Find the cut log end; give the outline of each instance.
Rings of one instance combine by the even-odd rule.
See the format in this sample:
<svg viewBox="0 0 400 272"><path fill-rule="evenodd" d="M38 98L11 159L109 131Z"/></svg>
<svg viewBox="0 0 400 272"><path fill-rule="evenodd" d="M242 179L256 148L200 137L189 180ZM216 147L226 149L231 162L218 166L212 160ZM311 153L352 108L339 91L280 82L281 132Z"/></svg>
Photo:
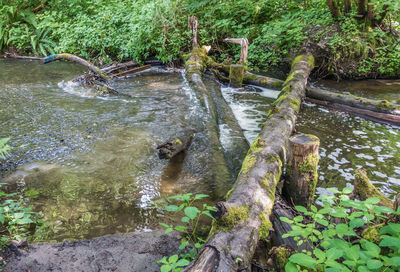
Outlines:
<svg viewBox="0 0 400 272"><path fill-rule="evenodd" d="M306 134L298 134L289 138L289 162L287 168L287 179L284 186L285 186L284 191L288 198L296 205L309 206L314 198L314 196L318 179L318 174L317 170L319 158L319 151L318 151L320 142L317 136Z"/></svg>

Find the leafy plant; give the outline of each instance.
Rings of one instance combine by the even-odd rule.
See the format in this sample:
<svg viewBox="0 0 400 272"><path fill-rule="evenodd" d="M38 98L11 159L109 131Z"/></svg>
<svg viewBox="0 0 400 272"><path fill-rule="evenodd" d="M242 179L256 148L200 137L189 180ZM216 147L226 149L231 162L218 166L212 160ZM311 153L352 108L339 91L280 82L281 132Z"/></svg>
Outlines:
<svg viewBox="0 0 400 272"><path fill-rule="evenodd" d="M11 139L9 138L3 138L1 139L0 140L0 157L1 159L5 159L5 156L8 155L8 151L10 151L11 147L6 143Z"/></svg>
<svg viewBox="0 0 400 272"><path fill-rule="evenodd" d="M395 215L400 215L400 208L396 211L388 207L376 205L381 201L375 196L362 201L351 200L349 196L353 189L346 186L341 192L335 189L328 189L335 195L325 195L318 198L322 205L320 209L312 205L308 211L303 205L295 208L307 217L299 216L292 219L281 217L282 221L292 224L292 230L283 237L293 236L299 246L306 243L310 249L295 254L291 256L285 268L287 272L297 271L400 271L400 224L391 221ZM368 235L368 229L373 234Z"/></svg>
<svg viewBox="0 0 400 272"><path fill-rule="evenodd" d="M38 213L34 212L31 207L30 207L25 204L29 201L29 197L34 197L38 195L37 191L30 190L21 196L16 193L5 193L4 191L0 191L0 229L1 233L0 242L0 248L4 248L11 240L15 240L19 241L32 235L33 235L37 227L43 223Z"/></svg>
<svg viewBox="0 0 400 272"><path fill-rule="evenodd" d="M203 246L206 241L197 235L197 230L199 221L202 216L207 216L214 220L210 212L216 210L212 207L204 203L200 209L194 206L194 202L208 197L208 195L202 194L198 194L194 195L188 192L187 194L172 196L168 198L179 202L178 205L169 205L164 208L167 212L182 213L181 221L184 225L171 225L163 223L159 224L166 228L165 233L168 233L176 230L185 234L181 241L179 248L181 251L186 249L186 253L178 255L174 255L168 258L164 256L165 257L157 262L162 264L161 269L162 272L175 271L182 271L184 266L188 265L194 258Z"/></svg>

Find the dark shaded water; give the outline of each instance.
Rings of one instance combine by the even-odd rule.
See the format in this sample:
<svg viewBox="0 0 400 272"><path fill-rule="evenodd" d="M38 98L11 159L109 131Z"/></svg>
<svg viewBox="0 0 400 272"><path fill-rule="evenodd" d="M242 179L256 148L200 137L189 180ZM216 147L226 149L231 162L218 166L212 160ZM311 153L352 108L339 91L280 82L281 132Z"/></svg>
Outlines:
<svg viewBox="0 0 400 272"><path fill-rule="evenodd" d="M41 211L49 225L48 235L42 240L56 240L90 238L112 233L154 229L158 227L158 222L167 220L160 209L166 202L166 196L186 192L211 194L211 201L219 200L229 187L231 180L229 176L218 174L218 168L210 168L206 136L199 131L186 157L181 156L170 162L159 160L155 146L183 131L195 130L202 126L205 115L196 97L179 72L168 72L155 69L139 76L113 82L117 89L129 94L133 97L95 97L90 90L71 85L67 81L83 72L79 66L61 62L45 65L35 62L0 60L0 137L10 137L13 148L10 157L0 163L0 176L10 189L24 190L33 188L41 194L32 203L36 209ZM400 137L397 129L342 114L333 114L315 105L305 104L297 125L298 131L317 135L321 139L320 192L327 186L342 187L353 178L354 169L361 166L366 168L373 182L379 185L388 196L400 190ZM248 140L252 141L258 133L270 105L278 95L276 91L265 89L239 89L223 88L224 96L231 106ZM223 148L229 149L230 130L221 129L220 137Z"/></svg>

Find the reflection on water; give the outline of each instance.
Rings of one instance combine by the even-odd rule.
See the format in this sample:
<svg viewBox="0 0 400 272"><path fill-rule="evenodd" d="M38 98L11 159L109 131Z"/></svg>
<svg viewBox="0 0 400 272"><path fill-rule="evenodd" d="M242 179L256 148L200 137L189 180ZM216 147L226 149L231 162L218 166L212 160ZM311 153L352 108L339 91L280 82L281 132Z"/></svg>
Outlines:
<svg viewBox="0 0 400 272"><path fill-rule="evenodd" d="M396 192L400 192L400 137L399 128L378 124L340 112L330 112L324 108L311 104L303 103L301 112L298 117L296 128L298 132L313 134L319 137L321 141L320 148L319 187L343 187L354 178L355 168L362 167L366 169L372 182L379 187L385 195L393 196ZM262 95L266 91L256 92L253 88L247 89L241 89L223 88L224 95L231 105L242 127L246 129L245 134L249 141L255 140L267 113L269 105L275 100Z"/></svg>

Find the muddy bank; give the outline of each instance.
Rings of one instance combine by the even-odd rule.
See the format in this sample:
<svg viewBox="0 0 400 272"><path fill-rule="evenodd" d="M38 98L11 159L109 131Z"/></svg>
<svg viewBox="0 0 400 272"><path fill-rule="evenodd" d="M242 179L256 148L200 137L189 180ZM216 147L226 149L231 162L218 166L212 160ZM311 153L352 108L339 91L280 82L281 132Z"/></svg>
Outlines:
<svg viewBox="0 0 400 272"><path fill-rule="evenodd" d="M169 256L177 253L180 242L179 234L165 234L160 230L158 231L106 236L91 240L68 242L52 244L48 243L32 245L25 249L17 249L14 245L1 254L6 263L3 271L23 272L62 271L84 271L88 272L103 271L152 271L159 271L159 266L156 262L164 256Z"/></svg>

